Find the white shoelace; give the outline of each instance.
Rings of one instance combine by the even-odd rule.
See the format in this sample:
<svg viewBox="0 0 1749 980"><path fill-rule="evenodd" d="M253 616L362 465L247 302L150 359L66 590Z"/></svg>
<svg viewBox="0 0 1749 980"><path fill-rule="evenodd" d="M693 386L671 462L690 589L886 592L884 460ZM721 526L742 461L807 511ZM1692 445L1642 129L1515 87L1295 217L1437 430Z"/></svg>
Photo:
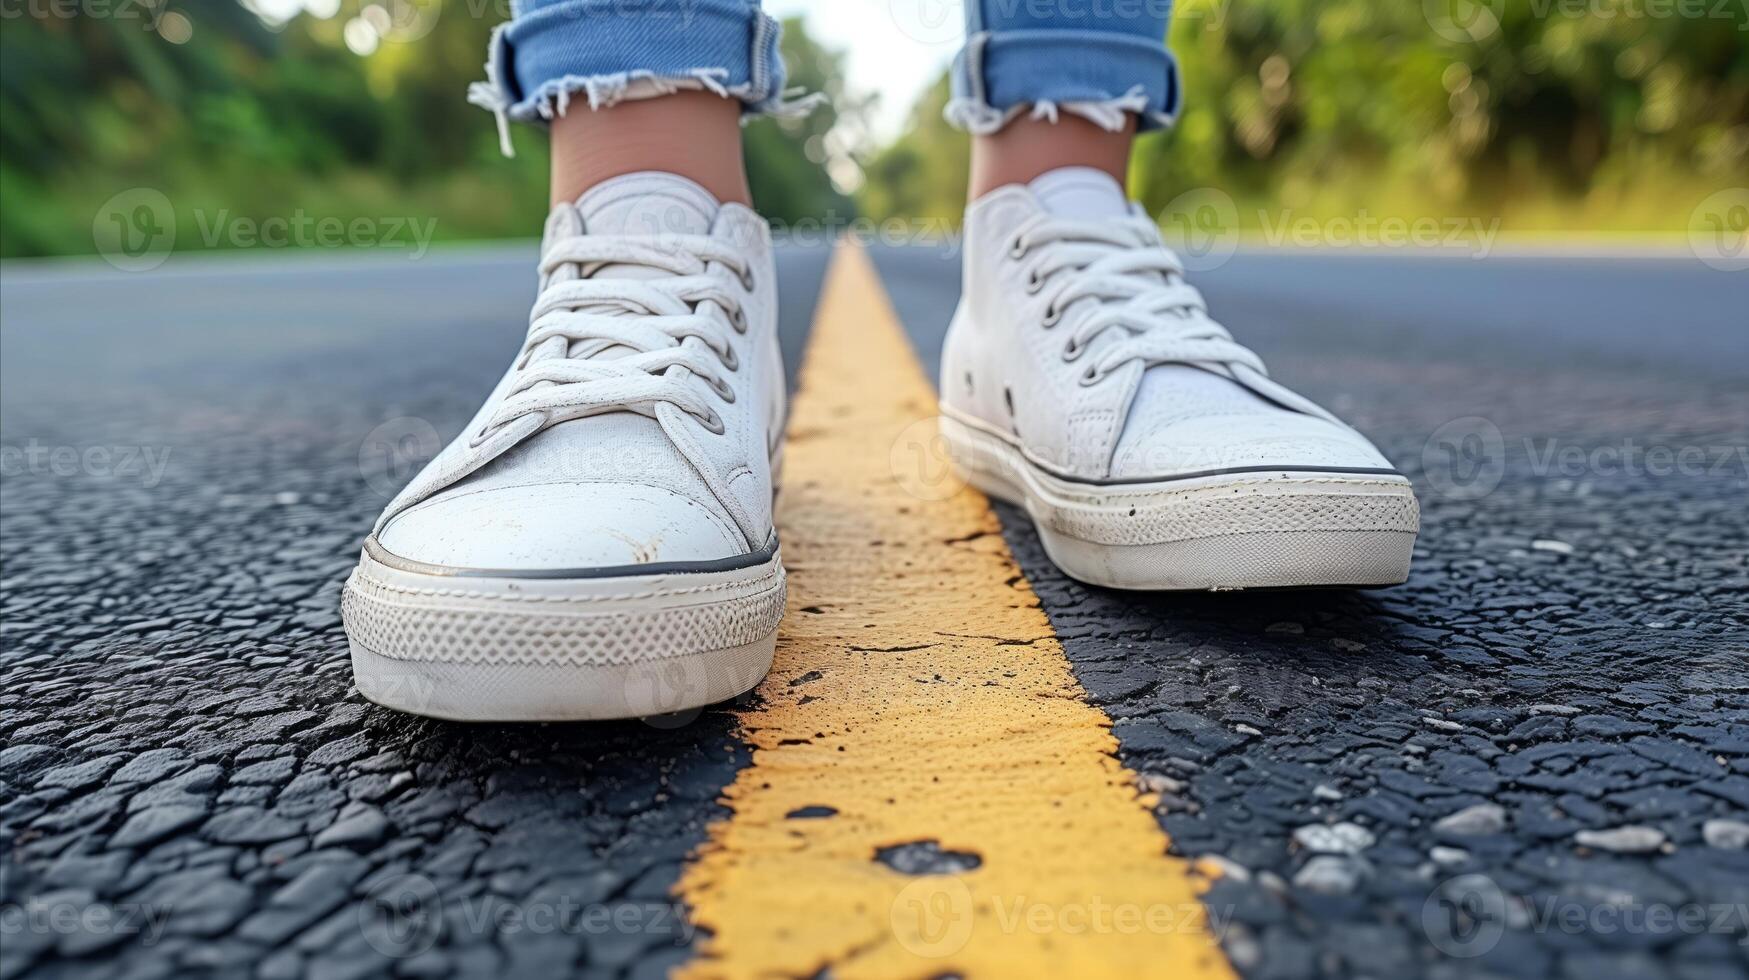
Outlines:
<svg viewBox="0 0 1749 980"><path fill-rule="evenodd" d="M1208 317L1202 294L1184 280L1182 261L1161 240L1157 226L1144 217L1134 215L1116 220L1082 220L1043 216L1030 219L1009 242L1010 258L1029 262L1027 290L1048 295L1043 327L1055 328L1081 299L1092 302L1079 306L1062 356L1069 361L1077 360L1100 335L1115 329L1123 334L1121 341L1105 345L1080 377L1083 384L1093 384L1131 360L1148 366L1165 363L1242 365L1266 375L1261 359Z"/></svg>
<svg viewBox="0 0 1749 980"><path fill-rule="evenodd" d="M543 255L540 269L544 278L566 264L580 265L584 278L551 282L537 298L515 380L473 443L476 447L499 428L528 417L539 419L529 432L569 419L622 410L655 417L658 405L668 404L690 415L715 434L724 432L723 420L710 403L710 394L728 404L736 398L723 373L738 370L738 361L725 330L747 331L741 295L754 287L743 256L730 245L703 235L630 236L593 234L560 240ZM612 272L597 275L606 266L636 266L664 273L659 278L628 278ZM599 356L612 348L616 356Z"/></svg>

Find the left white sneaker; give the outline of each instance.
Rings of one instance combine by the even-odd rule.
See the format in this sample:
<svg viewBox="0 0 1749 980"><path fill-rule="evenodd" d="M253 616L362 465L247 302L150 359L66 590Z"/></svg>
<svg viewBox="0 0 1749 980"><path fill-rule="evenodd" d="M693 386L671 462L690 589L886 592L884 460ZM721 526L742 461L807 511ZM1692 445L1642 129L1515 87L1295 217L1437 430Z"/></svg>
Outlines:
<svg viewBox="0 0 1749 980"><path fill-rule="evenodd" d="M406 487L381 516L342 592L342 607L358 688L370 700L400 710L454 720L541 721L621 718L673 713L725 700L752 688L769 669L785 601L785 578L772 519L773 475L786 392L776 332L777 288L768 228L750 208L718 202L698 184L673 174L650 172L613 177L549 215L540 264L540 287L526 338L510 367L467 428Z"/></svg>
<svg viewBox="0 0 1749 980"><path fill-rule="evenodd" d="M1051 558L1071 576L1110 587L1157 590L1390 585L1405 581L1420 520L1412 487L1367 439L1320 407L1268 378L1261 360L1208 316L1201 294L1185 282L1180 261L1162 242L1157 227L1106 173L1085 168L1066 168L989 193L971 204L966 214L963 295L945 342L940 389L943 433L956 464L975 487L1028 509Z"/></svg>

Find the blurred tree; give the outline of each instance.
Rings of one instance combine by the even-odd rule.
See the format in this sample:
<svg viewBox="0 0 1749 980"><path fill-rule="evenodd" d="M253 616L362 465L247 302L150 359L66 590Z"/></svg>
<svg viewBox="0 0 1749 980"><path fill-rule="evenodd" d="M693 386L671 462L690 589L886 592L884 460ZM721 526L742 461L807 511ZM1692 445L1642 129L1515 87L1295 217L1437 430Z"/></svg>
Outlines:
<svg viewBox="0 0 1749 980"><path fill-rule="evenodd" d="M527 127L516 127L517 158L502 159L490 117L465 102L466 85L481 77L487 38L508 4L488 2L438 4L432 0L343 0L330 18L302 12L278 22L232 0L109 0L109 16L7 16L0 51L0 256L87 253L93 251L92 219L112 195L140 186L163 191L174 204L178 248L224 244L201 234L217 214L258 219L293 215L435 218L440 240L536 235L547 210L545 137ZM771 216L789 219L852 207L820 167L833 126L864 110L843 92L842 56L815 45L798 20L786 23L783 46L793 84L829 94L833 101L805 117L755 122L746 131L758 203Z"/></svg>
<svg viewBox="0 0 1749 980"><path fill-rule="evenodd" d="M744 132L745 154L754 201L761 213L774 220L789 222L830 213L845 214L854 209L850 199L833 185L827 169L832 150L828 143L835 127L859 125L859 117L867 111L868 101L852 99L844 90L843 53L822 48L808 36L799 17L785 20L780 44L791 90L824 95L823 103L803 114L757 119L748 124Z"/></svg>
<svg viewBox="0 0 1749 980"><path fill-rule="evenodd" d="M1718 189L1749 185L1749 15L1741 4L1654 4L1639 0L1528 3L1506 0L1180 0L1171 38L1185 73L1186 109L1177 130L1138 141L1132 187L1156 213L1184 191L1216 187L1236 200L1241 223L1255 228L1261 215L1501 215L1513 229L1684 230L1695 203ZM221 211L237 216L434 216L440 239L529 236L545 214L545 137L518 126L516 160L501 159L490 120L462 100L466 84L480 76L487 33L507 13L503 0L305 0L311 9L333 2L332 15L256 13L285 0L109 0L108 15L38 16L53 5L28 5L0 31L0 256L91 252L93 218L111 195L135 187L156 187L175 203L179 247L201 247L197 218ZM813 43L799 20L786 22L783 45L792 85L829 95L831 103L804 117L751 122L745 136L757 204L775 219L851 213L958 220L964 186L968 142L941 122L945 79L927 91L897 141L869 155L859 149L869 103L845 93L842 55Z"/></svg>
<svg viewBox="0 0 1749 980"><path fill-rule="evenodd" d="M922 96L909 115L904 136L873 156L864 166L866 181L859 200L868 215L881 218L903 217L945 222L956 227L963 211L968 178L970 143L968 137L948 126L942 114L949 97L949 83L945 74Z"/></svg>
<svg viewBox="0 0 1749 980"><path fill-rule="evenodd" d="M1132 166L1132 189L1156 214L1185 191L1216 188L1237 201L1239 223L1250 228L1289 212L1311 216L1500 216L1507 227L1530 230L1684 231L1695 204L1716 190L1749 184L1749 14L1741 4L1652 4L1631 0L1528 4L1509 0L1179 0L1170 43L1182 63L1186 107L1175 131L1139 139ZM964 182L965 142L939 121L946 80L924 97L901 138L873 156L859 201L873 217L916 214L956 218Z"/></svg>

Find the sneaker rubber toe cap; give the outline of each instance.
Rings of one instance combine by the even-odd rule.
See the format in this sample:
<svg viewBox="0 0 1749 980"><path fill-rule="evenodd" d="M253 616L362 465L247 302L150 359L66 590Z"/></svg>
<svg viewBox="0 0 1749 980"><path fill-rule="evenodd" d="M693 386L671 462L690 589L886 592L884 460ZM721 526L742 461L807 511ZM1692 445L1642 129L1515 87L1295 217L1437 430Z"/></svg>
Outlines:
<svg viewBox="0 0 1749 980"><path fill-rule="evenodd" d="M547 573L569 569L590 570L654 564L713 562L746 552L731 520L689 497L661 487L623 482L601 482L511 486L441 493L395 516L378 534L377 543L386 552L409 561L455 569L523 570Z"/></svg>
<svg viewBox="0 0 1749 980"><path fill-rule="evenodd" d="M1283 411L1247 415L1241 418L1219 415L1183 419L1136 434L1127 433L1112 457L1111 478L1122 480L1164 479L1182 475L1280 466L1292 470L1393 470L1392 465L1366 438L1351 429L1325 419Z"/></svg>

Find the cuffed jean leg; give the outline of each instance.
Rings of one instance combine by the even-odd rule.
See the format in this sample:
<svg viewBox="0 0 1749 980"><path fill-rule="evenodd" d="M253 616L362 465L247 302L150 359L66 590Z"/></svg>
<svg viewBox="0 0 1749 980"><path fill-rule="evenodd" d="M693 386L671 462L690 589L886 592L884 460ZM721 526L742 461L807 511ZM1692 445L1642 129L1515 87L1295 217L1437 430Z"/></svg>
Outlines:
<svg viewBox="0 0 1749 980"><path fill-rule="evenodd" d="M491 110L497 116L503 152L511 156L508 120L543 122L565 114L574 102L586 102L590 109L604 108L626 99L647 98L689 89L709 91L742 102L748 113L769 113L790 107L783 102L784 69L778 51L780 25L761 10L757 0L514 0L512 20L494 30L489 47L485 81L470 85L469 101Z"/></svg>
<svg viewBox="0 0 1749 980"><path fill-rule="evenodd" d="M993 133L1030 106L1033 117L1055 120L1060 111L1082 116L1111 131L1123 127L1127 113L1137 114L1139 130L1168 127L1177 116L1180 96L1177 63L1164 45L1172 0L966 0L967 41L955 60L952 75L953 95L945 114L952 124L978 134Z"/></svg>

